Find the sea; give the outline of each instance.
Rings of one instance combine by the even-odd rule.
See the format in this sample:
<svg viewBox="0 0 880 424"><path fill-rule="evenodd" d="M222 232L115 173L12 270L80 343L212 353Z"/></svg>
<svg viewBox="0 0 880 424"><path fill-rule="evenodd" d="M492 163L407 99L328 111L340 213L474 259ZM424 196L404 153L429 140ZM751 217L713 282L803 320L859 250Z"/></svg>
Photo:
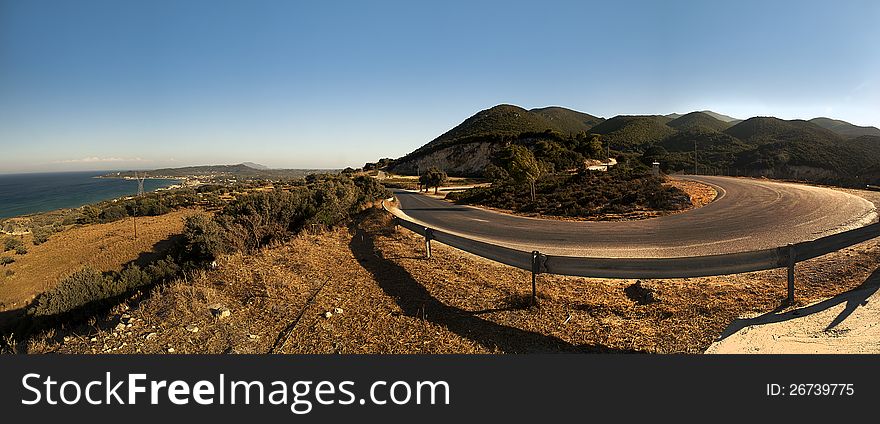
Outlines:
<svg viewBox="0 0 880 424"><path fill-rule="evenodd" d="M137 181L112 178L96 178L101 175L107 175L111 171L92 171L86 172L0 174L0 218L50 211L63 208L73 208L93 203L137 194L138 186ZM152 191L178 183L178 180L158 179L147 179L144 183L144 191Z"/></svg>

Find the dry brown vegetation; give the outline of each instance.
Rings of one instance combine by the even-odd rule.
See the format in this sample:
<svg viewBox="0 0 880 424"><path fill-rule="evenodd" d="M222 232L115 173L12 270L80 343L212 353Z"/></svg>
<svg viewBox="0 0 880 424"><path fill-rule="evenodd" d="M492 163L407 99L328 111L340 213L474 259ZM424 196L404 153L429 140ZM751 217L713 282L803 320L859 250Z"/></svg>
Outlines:
<svg viewBox="0 0 880 424"><path fill-rule="evenodd" d="M52 287L62 278L84 267L88 266L100 271L119 271L124 264L134 261L149 261L164 244L170 244L169 238L181 232L184 217L195 212L194 210L179 210L164 215L137 218L138 239L134 239L134 223L131 218L105 224L95 224L71 228L53 235L43 244L33 246L27 234L23 239L28 248L28 254L15 256L15 262L0 268L0 311L23 308L35 295Z"/></svg>
<svg viewBox="0 0 880 424"><path fill-rule="evenodd" d="M702 352L738 315L775 310L785 296L785 270L706 278L659 281L602 280L541 275L538 284L539 307L528 307L530 274L437 244L431 261L423 258L423 240L407 231L391 227L388 215L374 209L361 214L353 227L315 234L303 233L285 244L271 246L251 255L234 254L220 258L218 268L138 295L88 324L48 332L33 338L21 349L31 352L96 353L512 353L543 352ZM798 304L826 298L861 285L878 267L880 253L874 240L798 265ZM211 307L230 308L230 317L215 317Z"/></svg>

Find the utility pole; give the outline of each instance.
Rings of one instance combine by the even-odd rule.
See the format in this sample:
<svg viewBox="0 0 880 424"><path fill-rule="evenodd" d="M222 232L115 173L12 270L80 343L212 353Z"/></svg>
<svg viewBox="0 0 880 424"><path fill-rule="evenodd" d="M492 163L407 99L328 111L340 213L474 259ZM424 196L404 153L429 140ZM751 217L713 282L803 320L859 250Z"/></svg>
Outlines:
<svg viewBox="0 0 880 424"><path fill-rule="evenodd" d="M135 172L135 178L138 184L138 190L134 206L134 215L132 218L134 225L134 238L137 239L137 226L136 222L138 209L137 208L137 201L144 193L144 184L146 177L146 171L143 175L143 177L139 177L137 172Z"/></svg>

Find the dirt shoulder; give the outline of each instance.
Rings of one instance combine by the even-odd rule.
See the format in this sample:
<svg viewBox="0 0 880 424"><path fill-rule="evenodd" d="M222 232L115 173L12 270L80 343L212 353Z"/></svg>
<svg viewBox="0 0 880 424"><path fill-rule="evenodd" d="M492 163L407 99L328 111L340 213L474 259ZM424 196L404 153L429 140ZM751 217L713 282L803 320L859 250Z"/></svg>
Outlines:
<svg viewBox="0 0 880 424"><path fill-rule="evenodd" d="M315 234L301 234L290 242L265 249L253 255L232 255L220 259L218 268L132 298L91 323L48 331L21 344L19 351L73 353L509 353L566 352L700 353L717 340L737 317L775 310L785 296L785 270L706 278L643 281L591 279L543 275L538 280L539 307L529 307L530 274L435 243L432 260L423 259L423 239L402 229L394 229L387 214L371 209L350 228ZM873 240L799 265L798 302L800 307L863 285L880 265L880 250ZM231 310L231 316L218 318L210 310L218 304Z"/></svg>
<svg viewBox="0 0 880 424"><path fill-rule="evenodd" d="M775 354L811 353L816 354L839 353L880 353L880 277L880 272L876 272L857 288L823 301L784 312L774 312L736 319L724 332L721 339L710 346L706 352L711 354L730 353L752 353Z"/></svg>

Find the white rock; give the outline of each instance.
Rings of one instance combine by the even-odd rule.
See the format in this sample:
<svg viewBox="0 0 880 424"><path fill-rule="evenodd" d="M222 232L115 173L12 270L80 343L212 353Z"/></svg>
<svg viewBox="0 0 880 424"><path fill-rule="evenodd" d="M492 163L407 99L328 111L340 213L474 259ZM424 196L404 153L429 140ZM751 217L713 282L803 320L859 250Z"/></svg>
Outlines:
<svg viewBox="0 0 880 424"><path fill-rule="evenodd" d="M329 311L328 311L323 314L324 317L329 319L330 318L333 316L333 313Z"/></svg>
<svg viewBox="0 0 880 424"><path fill-rule="evenodd" d="M209 307L213 316L219 318L223 318L231 316L231 310L228 308L220 304L214 304Z"/></svg>
<svg viewBox="0 0 880 424"><path fill-rule="evenodd" d="M167 351L169 353L174 353L175 351L175 349L173 348L168 348Z"/></svg>
<svg viewBox="0 0 880 424"><path fill-rule="evenodd" d="M333 313L338 315L343 313L343 309L339 307L335 307L337 308L334 308Z"/></svg>
<svg viewBox="0 0 880 424"><path fill-rule="evenodd" d="M189 324L184 328L188 331L193 333L197 333L199 331L199 327L193 324Z"/></svg>

